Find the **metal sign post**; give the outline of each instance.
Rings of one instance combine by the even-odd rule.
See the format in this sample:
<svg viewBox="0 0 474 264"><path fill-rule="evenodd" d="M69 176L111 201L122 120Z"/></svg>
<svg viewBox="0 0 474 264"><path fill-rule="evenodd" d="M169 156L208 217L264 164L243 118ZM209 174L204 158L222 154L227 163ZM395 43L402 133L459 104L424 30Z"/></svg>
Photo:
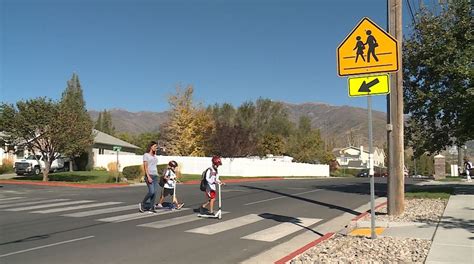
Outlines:
<svg viewBox="0 0 474 264"><path fill-rule="evenodd" d="M116 151L116 167L117 171L116 178L116 183L118 183L119 171L119 153L121 149L121 147L119 146L115 146L114 145L113 150Z"/></svg>
<svg viewBox="0 0 474 264"><path fill-rule="evenodd" d="M370 203L371 209L371 238L374 239L376 238L375 227L375 197L374 176L374 172L373 151L373 147L372 140L373 142L372 123L372 108L371 104L372 104L371 100L372 96L368 96L367 99L368 110L368 114L369 144L369 167L370 187L370 191L371 199Z"/></svg>

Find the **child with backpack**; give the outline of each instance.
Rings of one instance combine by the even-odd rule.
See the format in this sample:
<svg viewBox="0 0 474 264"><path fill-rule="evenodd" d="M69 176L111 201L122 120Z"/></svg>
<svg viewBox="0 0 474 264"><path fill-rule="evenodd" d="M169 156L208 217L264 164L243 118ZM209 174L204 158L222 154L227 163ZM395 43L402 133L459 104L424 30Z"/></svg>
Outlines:
<svg viewBox="0 0 474 264"><path fill-rule="evenodd" d="M160 178L160 186L163 187L162 190L159 202L155 207L158 208L163 208L162 202L163 204L165 197L170 196L172 196L172 206L178 210L182 208L184 204L185 203L179 203L177 198L176 195L176 187L177 177L175 171L175 170L178 165L176 161L173 160L168 163L168 167L164 173L163 177L162 175L162 181Z"/></svg>
<svg viewBox="0 0 474 264"><path fill-rule="evenodd" d="M219 178L218 172L218 168L222 163L220 156L212 156L212 166L207 169L203 172L203 178L201 182L201 190L205 191L207 202L200 206L200 214L214 215L214 206L216 195L216 183L220 185L225 185ZM206 209L209 205L209 209L206 213Z"/></svg>

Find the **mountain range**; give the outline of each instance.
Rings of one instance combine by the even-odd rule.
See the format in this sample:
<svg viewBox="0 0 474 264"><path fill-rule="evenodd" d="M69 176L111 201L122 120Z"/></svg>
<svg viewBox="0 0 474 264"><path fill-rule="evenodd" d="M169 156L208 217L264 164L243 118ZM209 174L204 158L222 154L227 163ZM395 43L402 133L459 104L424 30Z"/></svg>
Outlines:
<svg viewBox="0 0 474 264"><path fill-rule="evenodd" d="M323 103L314 103L292 104L283 102L284 106L288 109L289 119L293 122L297 123L300 117L305 115L310 118L312 127L320 129L323 139L328 140L336 147L344 147L350 144L356 146L363 145L368 146L368 118L367 109L348 106L335 106ZM127 132L133 134L156 131L162 124L168 120L169 112L150 112L146 111L136 112L132 112L122 109L109 109L111 115L113 124L117 132ZM372 118L374 146L382 147L386 141L386 113L378 111L372 111ZM99 114L99 111L89 110L92 119L96 121Z"/></svg>

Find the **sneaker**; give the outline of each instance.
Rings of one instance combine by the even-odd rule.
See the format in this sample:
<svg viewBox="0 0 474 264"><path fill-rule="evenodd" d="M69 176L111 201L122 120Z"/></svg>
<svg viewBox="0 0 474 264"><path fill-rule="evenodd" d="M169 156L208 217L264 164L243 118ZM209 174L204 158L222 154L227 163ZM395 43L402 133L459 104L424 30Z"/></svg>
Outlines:
<svg viewBox="0 0 474 264"><path fill-rule="evenodd" d="M155 209L151 209L147 212L154 214L158 213L157 212Z"/></svg>
<svg viewBox="0 0 474 264"><path fill-rule="evenodd" d="M184 206L184 203L181 203L180 205L179 203L176 209L179 210Z"/></svg>
<svg viewBox="0 0 474 264"><path fill-rule="evenodd" d="M207 213L206 211L206 215L209 215L212 216L210 215L215 216L214 212L212 212L208 211Z"/></svg>
<svg viewBox="0 0 474 264"><path fill-rule="evenodd" d="M143 204L141 203L138 204L139 210L139 212L143 213L145 211L143 207Z"/></svg>
<svg viewBox="0 0 474 264"><path fill-rule="evenodd" d="M154 207L154 209L159 209L163 208L163 205L158 203L158 205L157 203Z"/></svg>

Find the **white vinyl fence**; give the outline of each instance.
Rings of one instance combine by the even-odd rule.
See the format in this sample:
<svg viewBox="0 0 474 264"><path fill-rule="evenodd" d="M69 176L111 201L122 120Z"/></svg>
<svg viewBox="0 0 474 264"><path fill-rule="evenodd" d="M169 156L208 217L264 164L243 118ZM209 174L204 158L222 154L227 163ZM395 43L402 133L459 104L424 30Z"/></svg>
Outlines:
<svg viewBox="0 0 474 264"><path fill-rule="evenodd" d="M250 177L273 176L283 176L287 177L296 176L329 176L329 165L298 163L276 160L269 158L265 159L251 158L222 158L223 165L219 167L219 174L223 176L237 176ZM188 174L201 174L206 168L211 166L211 157L193 157L171 156L158 156L159 164L166 164L173 159L178 162L181 173ZM125 167L133 165L139 165L143 164L142 155L119 155L120 172ZM116 155L98 155L94 157L95 162L94 167L100 167L107 168L107 163L116 162Z"/></svg>

